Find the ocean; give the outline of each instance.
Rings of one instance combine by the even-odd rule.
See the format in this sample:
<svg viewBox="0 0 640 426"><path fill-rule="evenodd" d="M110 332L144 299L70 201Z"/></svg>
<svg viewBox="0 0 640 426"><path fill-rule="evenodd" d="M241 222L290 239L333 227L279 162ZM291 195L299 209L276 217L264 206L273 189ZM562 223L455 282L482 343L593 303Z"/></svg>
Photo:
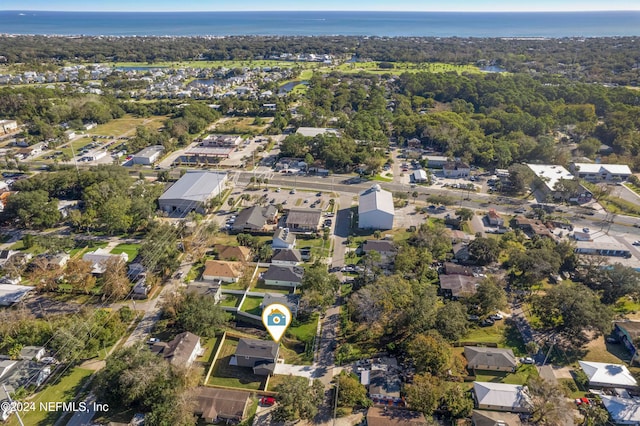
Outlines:
<svg viewBox="0 0 640 426"><path fill-rule="evenodd" d="M268 35L310 36L333 35L405 37L421 36L426 37L590 37L635 36L640 35L640 11L594 12L525 12L480 13L440 12L337 12L310 11L298 12L64 12L42 11L0 11L0 34L67 35L142 36L191 36Z"/></svg>

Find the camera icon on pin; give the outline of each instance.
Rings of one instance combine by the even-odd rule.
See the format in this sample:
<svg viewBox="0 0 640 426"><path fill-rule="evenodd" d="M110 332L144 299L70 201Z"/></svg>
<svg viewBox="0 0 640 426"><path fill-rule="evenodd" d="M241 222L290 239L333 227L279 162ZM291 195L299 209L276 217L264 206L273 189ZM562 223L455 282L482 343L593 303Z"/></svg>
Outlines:
<svg viewBox="0 0 640 426"><path fill-rule="evenodd" d="M267 325L272 326L285 326L286 324L286 317L282 312L277 309L274 309L267 317Z"/></svg>

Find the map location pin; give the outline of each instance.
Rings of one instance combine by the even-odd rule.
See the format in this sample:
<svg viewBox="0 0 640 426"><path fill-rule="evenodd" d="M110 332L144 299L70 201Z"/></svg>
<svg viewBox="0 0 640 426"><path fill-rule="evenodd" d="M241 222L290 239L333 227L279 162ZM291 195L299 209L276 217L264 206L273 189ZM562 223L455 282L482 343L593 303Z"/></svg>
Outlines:
<svg viewBox="0 0 640 426"><path fill-rule="evenodd" d="M262 315L262 320L265 327L275 342L279 342L292 320L292 315L289 309L284 305L276 303L275 304L271 304L264 308Z"/></svg>

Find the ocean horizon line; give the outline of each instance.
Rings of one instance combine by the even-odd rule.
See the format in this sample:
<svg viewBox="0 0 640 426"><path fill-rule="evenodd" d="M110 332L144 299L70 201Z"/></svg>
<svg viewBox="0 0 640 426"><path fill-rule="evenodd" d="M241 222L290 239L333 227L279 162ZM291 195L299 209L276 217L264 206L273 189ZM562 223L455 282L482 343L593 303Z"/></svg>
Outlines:
<svg viewBox="0 0 640 426"><path fill-rule="evenodd" d="M148 10L60 10L34 9L0 9L0 13L13 12L21 13L26 12L32 13L36 12L57 13L141 13L145 14L154 13L162 14L169 13L276 13L288 12L299 13L411 13L456 14L564 14L582 14L605 13L626 13L628 12L640 14L640 9L605 9L583 10L546 10L542 11L538 10L498 10L494 11L456 10L387 10L346 10L336 9L332 10L326 9L304 9L300 10L290 9L275 9L263 10L259 9L249 10L164 10L160 11Z"/></svg>

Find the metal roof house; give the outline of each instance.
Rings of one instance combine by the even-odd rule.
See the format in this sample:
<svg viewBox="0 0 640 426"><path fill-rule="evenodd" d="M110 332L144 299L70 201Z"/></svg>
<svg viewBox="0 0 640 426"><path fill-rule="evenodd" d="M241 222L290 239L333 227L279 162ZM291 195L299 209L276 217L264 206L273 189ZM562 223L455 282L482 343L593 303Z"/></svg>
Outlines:
<svg viewBox="0 0 640 426"><path fill-rule="evenodd" d="M526 386L500 383L486 382L473 382L473 393L477 404L477 408L498 411L519 412L526 413L531 411L532 406L530 397Z"/></svg>
<svg viewBox="0 0 640 426"><path fill-rule="evenodd" d="M208 201L222 193L227 177L227 173L222 173L197 171L193 171L185 174L159 197L159 206L162 211L172 214L185 215L192 211L199 213L205 213L205 206Z"/></svg>
<svg viewBox="0 0 640 426"><path fill-rule="evenodd" d="M589 386L600 388L613 388L634 389L638 387L638 384L626 366L621 364L612 364L596 362L583 361L579 361L580 366L589 379Z"/></svg>
<svg viewBox="0 0 640 426"><path fill-rule="evenodd" d="M376 184L369 189L360 193L358 210L359 218L358 228L363 229L373 229L388 230L393 228L393 222L395 213L392 194L390 192L383 190L380 186Z"/></svg>
<svg viewBox="0 0 640 426"><path fill-rule="evenodd" d="M513 352L511 349L492 348L482 347L464 346L464 353L469 368L473 369L514 372L517 366L517 362Z"/></svg>

